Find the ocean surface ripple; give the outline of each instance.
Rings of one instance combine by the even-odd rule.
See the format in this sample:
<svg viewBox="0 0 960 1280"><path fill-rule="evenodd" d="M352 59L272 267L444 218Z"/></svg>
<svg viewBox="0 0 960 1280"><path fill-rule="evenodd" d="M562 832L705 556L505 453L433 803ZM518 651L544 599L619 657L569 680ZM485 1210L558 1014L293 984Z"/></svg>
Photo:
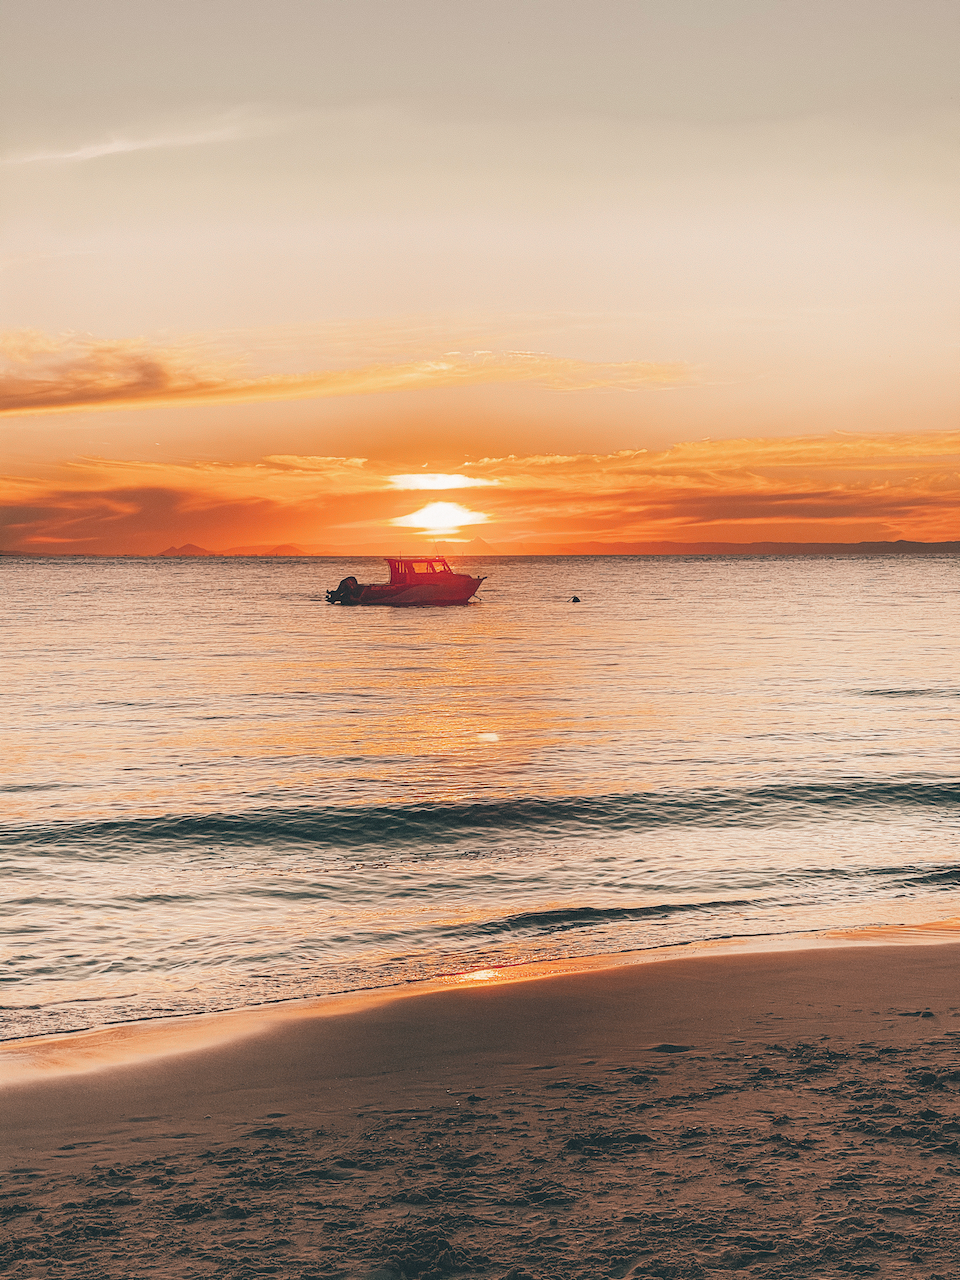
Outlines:
<svg viewBox="0 0 960 1280"><path fill-rule="evenodd" d="M647 949L721 938L952 919L960 874L955 837L960 816L958 562L952 558L676 558L493 559L472 562L487 577L481 602L461 609L347 610L326 606L321 591L349 573L375 581L378 561L0 559L9 608L2 624L7 767L0 783L1 1034L15 1036L377 986L530 961Z"/></svg>

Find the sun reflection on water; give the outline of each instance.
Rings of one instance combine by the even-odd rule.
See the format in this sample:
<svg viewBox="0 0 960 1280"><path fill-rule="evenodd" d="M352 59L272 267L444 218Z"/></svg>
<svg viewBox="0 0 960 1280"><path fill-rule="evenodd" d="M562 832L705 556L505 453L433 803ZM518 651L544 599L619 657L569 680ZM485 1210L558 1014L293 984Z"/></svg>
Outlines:
<svg viewBox="0 0 960 1280"><path fill-rule="evenodd" d="M384 570L376 561L5 561L5 766L2 791L7 923L1 953L6 1021L34 1032L433 979L480 986L516 980L517 966L749 935L768 937L896 923L912 937L948 937L959 873L952 841L960 701L955 559L847 561L581 559L468 561L471 571L488 574L483 603L455 610L332 609L319 593L350 572L375 582ZM891 601L899 630L891 645Z"/></svg>

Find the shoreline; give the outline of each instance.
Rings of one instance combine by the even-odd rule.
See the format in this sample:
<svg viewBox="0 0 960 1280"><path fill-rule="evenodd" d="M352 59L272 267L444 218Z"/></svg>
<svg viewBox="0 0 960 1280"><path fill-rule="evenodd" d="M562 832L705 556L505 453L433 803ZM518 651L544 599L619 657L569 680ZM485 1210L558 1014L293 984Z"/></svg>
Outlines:
<svg viewBox="0 0 960 1280"><path fill-rule="evenodd" d="M715 1270L775 1278L874 1272L886 1276L954 1277L960 1231L960 952L947 945L876 943L691 956L563 974L456 984L323 1010L285 1007L282 1016L237 1019L227 1037L182 1041L177 1050L11 1084L0 1092L9 1167L0 1178L0 1208L10 1227L0 1260L17 1280L29 1280L51 1264L65 1277L97 1275L117 1280L152 1272L164 1277L280 1275L285 1280L435 1280L453 1274L472 1280L589 1280L630 1275L695 1280ZM128 1026L111 1030L118 1043L130 1039Z"/></svg>
<svg viewBox="0 0 960 1280"><path fill-rule="evenodd" d="M639 950L547 960L444 973L433 978L380 987L368 987L322 995L289 998L204 1012L170 1013L0 1040L0 1089L31 1081L97 1070L192 1051L183 1047L183 1032L193 1028L195 1034L187 1039L199 1047L223 1043L254 1033L261 1025L305 1017L341 1016L346 1013L360 1013L392 1001L478 985L490 987L669 962L682 959L708 959L726 956L816 952L863 947L940 947L960 944L960 917L918 924L871 926L780 934L748 935L670 944ZM78 1047L80 1061L70 1062L72 1046Z"/></svg>

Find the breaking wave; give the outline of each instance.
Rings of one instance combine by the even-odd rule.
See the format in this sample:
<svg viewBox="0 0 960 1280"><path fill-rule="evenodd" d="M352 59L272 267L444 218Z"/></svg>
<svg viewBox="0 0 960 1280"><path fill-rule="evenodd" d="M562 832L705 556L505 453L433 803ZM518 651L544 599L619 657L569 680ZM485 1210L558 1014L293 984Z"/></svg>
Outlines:
<svg viewBox="0 0 960 1280"><path fill-rule="evenodd" d="M486 836L535 835L539 837L589 836L670 827L769 827L829 820L841 815L848 820L870 822L915 810L954 813L960 809L960 782L941 780L887 780L849 778L835 781L732 789L710 789L595 796L533 797L460 803L344 807L324 806L273 807L235 813L184 814L87 822L68 821L0 826L0 844L28 846L86 844L102 856L112 849L168 844L232 848L269 845L358 850L481 840Z"/></svg>

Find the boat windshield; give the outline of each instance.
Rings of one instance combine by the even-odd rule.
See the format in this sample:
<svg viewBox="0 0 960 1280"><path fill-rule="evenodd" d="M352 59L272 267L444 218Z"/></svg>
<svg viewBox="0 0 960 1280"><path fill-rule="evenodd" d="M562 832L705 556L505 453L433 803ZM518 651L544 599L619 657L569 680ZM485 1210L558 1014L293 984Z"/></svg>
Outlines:
<svg viewBox="0 0 960 1280"><path fill-rule="evenodd" d="M424 575L443 574L450 574L451 570L445 559L438 557L389 559L392 582L407 581L420 578Z"/></svg>

